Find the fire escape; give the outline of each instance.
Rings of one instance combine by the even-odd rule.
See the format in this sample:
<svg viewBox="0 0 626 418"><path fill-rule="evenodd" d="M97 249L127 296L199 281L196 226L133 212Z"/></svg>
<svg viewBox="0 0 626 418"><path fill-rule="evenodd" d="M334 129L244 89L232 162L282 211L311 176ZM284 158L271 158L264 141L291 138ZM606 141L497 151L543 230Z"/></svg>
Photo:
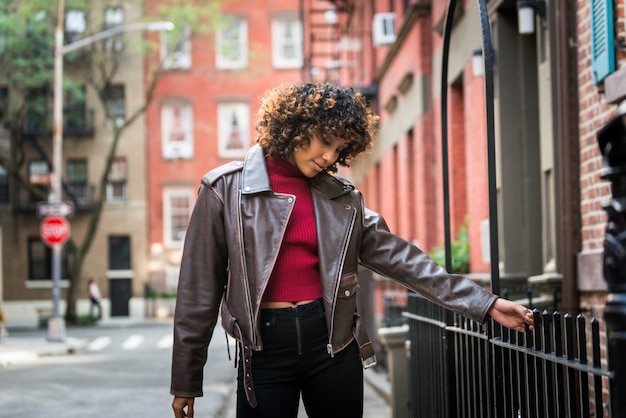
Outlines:
<svg viewBox="0 0 626 418"><path fill-rule="evenodd" d="M302 78L314 82L325 82L340 83L339 70L341 66L341 53L339 48L341 25L340 19L345 18L346 0L301 0L301 11L305 37L304 41L305 61Z"/></svg>

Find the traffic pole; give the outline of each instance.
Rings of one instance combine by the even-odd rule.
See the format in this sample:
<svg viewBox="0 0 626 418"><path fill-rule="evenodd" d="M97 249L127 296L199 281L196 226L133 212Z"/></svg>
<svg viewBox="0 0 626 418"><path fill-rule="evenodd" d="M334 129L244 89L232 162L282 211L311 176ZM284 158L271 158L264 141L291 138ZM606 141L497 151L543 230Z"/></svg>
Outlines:
<svg viewBox="0 0 626 418"><path fill-rule="evenodd" d="M48 321L48 332L47 339L51 341L58 341L62 342L66 340L66 329L64 319L60 313L60 307L61 269L61 260L62 244L56 244L52 246L53 256L52 265L53 287L52 289L53 305L52 317Z"/></svg>
<svg viewBox="0 0 626 418"><path fill-rule="evenodd" d="M63 95L62 87L63 71L63 56L62 52L63 44L64 6L64 0L58 0L58 9L57 24L55 32L54 81L53 138L53 175L51 187L52 191L50 201L56 203L62 201L62 183L61 185L62 174L61 170L62 164L62 157L63 124L62 117ZM61 272L61 254L62 244L56 244L52 246L53 254L52 270L53 276L53 315L48 321L48 339L52 341L65 341L66 336L64 319L59 313L60 288Z"/></svg>

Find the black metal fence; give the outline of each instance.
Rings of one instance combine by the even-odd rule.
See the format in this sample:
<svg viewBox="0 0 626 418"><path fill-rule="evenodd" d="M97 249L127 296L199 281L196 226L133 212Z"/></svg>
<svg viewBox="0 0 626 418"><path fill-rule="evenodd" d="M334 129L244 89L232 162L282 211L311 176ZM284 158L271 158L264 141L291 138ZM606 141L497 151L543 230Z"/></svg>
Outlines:
<svg viewBox="0 0 626 418"><path fill-rule="evenodd" d="M534 311L535 333L521 333L507 329L494 322L482 325L446 310L415 294L410 294L405 315L409 322L411 395L408 401L412 417L538 418L583 417L611 417L608 407L611 372L607 370L606 352L601 349L600 323L594 319L588 320L582 316Z"/></svg>

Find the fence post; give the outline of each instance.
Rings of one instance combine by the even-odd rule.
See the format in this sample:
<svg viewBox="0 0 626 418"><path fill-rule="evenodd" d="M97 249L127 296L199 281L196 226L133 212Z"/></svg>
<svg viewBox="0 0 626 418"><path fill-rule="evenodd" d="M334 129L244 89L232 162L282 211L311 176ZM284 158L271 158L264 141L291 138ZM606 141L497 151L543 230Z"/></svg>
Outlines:
<svg viewBox="0 0 626 418"><path fill-rule="evenodd" d="M626 350L626 115L620 114L607 123L598 133L597 137L601 153L608 168L601 178L610 181L611 187L612 199L604 208L608 215L604 245L604 277L607 283L609 292L605 308L604 318L607 325L608 351L609 368L614 374L610 386L610 409L612 417L626 417L626 358L624 354Z"/></svg>
<svg viewBox="0 0 626 418"><path fill-rule="evenodd" d="M410 414L409 395L408 362L405 348L409 327L407 324L402 326L379 328L378 335L380 340L385 346L388 351L388 363L389 375L391 386L391 398L392 416L395 418L409 418Z"/></svg>

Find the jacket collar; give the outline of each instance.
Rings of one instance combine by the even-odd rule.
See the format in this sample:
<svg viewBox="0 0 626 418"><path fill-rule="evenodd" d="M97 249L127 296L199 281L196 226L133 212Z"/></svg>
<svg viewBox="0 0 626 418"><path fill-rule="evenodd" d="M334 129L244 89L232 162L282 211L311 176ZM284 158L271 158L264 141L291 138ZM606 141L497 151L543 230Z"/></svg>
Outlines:
<svg viewBox="0 0 626 418"><path fill-rule="evenodd" d="M265 158L265 155L263 149L260 145L256 144L249 149L244 160L242 179L242 194L252 194L267 191L271 191Z"/></svg>
<svg viewBox="0 0 626 418"><path fill-rule="evenodd" d="M249 194L272 191L270 186L269 177L265 160L265 154L263 149L260 145L256 144L248 150L243 163L242 184L242 194ZM346 180L338 178L327 173L321 173L310 180L311 185L329 198L333 199L354 190L354 186Z"/></svg>

